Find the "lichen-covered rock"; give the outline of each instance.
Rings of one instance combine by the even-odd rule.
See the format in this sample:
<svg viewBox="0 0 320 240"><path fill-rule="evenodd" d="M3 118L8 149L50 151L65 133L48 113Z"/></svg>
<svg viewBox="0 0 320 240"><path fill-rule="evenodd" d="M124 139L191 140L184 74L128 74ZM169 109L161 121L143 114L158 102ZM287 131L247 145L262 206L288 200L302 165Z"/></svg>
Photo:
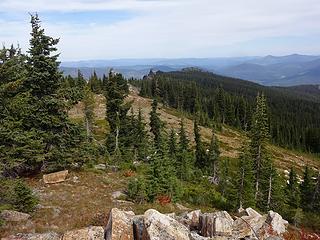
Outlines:
<svg viewBox="0 0 320 240"><path fill-rule="evenodd" d="M147 234L148 238L151 240L177 240L175 239L184 240L189 240L189 231L187 227L180 223L176 220L170 217L160 213L154 209L150 209L145 212L144 217L144 224Z"/></svg>
<svg viewBox="0 0 320 240"><path fill-rule="evenodd" d="M287 221L283 219L281 215L275 212L271 211L269 211L268 214L266 221L271 227L271 229L279 235L280 235L286 232L286 225L288 225L288 223Z"/></svg>
<svg viewBox="0 0 320 240"><path fill-rule="evenodd" d="M198 230L199 226L199 220L201 212L201 210L196 210L192 211L186 214L186 219L190 230Z"/></svg>
<svg viewBox="0 0 320 240"><path fill-rule="evenodd" d="M12 222L17 222L26 221L32 217L28 214L16 211L10 210L3 210L0 214L0 218L5 221Z"/></svg>
<svg viewBox="0 0 320 240"><path fill-rule="evenodd" d="M62 238L62 240L104 240L104 231L103 227L99 226L91 226L91 227L75 230L69 231L64 234Z"/></svg>
<svg viewBox="0 0 320 240"><path fill-rule="evenodd" d="M53 232L49 232L47 233L43 233L41 234L37 233L21 234L21 233L11 236L5 238L1 238L1 240L61 240L61 238L59 234Z"/></svg>
<svg viewBox="0 0 320 240"><path fill-rule="evenodd" d="M224 236L230 236L232 233L233 220L229 214L225 211L219 211L221 212L209 213L201 214L199 220L199 226L200 234L205 237Z"/></svg>
<svg viewBox="0 0 320 240"><path fill-rule="evenodd" d="M122 211L116 208L112 208L110 212L108 218L107 225L105 229L105 239L108 240L132 240L134 239L133 232L133 219L135 215L132 211Z"/></svg>
<svg viewBox="0 0 320 240"><path fill-rule="evenodd" d="M48 174L43 175L43 179L44 183L49 184L57 183L65 181L66 178L68 174L68 170L63 170L65 171L61 171Z"/></svg>

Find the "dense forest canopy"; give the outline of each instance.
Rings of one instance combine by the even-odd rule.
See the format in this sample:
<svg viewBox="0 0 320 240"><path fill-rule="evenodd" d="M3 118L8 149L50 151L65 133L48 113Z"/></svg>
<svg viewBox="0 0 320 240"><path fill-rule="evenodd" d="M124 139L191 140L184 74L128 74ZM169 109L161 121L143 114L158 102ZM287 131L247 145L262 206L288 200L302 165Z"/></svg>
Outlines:
<svg viewBox="0 0 320 240"><path fill-rule="evenodd" d="M212 121L217 121L221 123L230 125L246 131L250 129L255 97L258 92L262 92L267 96L270 115L270 129L273 142L283 146L314 152L319 153L320 139L319 131L320 127L320 96L312 95L308 92L300 91L296 88L286 88L266 87L247 81L217 75L192 68L181 71L171 72L166 73L162 72L152 73L139 82L131 82L141 87L141 95L150 97L154 96L153 90L155 81L159 90L162 101L167 105L193 114L196 110L196 105L199 105L202 117L201 123L208 126Z"/></svg>

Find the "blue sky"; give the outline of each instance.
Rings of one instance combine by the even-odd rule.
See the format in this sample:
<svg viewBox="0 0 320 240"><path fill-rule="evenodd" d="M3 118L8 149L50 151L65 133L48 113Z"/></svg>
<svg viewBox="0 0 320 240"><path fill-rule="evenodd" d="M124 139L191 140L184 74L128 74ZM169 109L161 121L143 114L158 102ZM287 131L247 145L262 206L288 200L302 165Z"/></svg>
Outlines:
<svg viewBox="0 0 320 240"><path fill-rule="evenodd" d="M293 53L310 54L320 54L320 0L314 0L170 0L25 0L0 0L0 41L6 45L19 43L23 50L27 50L30 28L28 12L38 12L47 34L60 38L59 49L61 53L61 60L100 59L129 58L148 58L165 57L169 58L192 57L214 57L272 55L284 55Z"/></svg>

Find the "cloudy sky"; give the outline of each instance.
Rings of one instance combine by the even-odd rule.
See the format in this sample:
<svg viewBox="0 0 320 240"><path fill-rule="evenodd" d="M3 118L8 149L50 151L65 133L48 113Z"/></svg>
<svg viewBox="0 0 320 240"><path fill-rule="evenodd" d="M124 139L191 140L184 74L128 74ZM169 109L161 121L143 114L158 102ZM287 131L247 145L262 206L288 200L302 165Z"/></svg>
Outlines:
<svg viewBox="0 0 320 240"><path fill-rule="evenodd" d="M19 43L24 50L28 48L28 43L30 28L28 12L38 12L47 34L56 37L60 37L59 50L61 54L61 60L132 58L148 58L165 57L169 58L190 57L216 57L269 55L282 55L294 53L309 54L320 54L320 0L314 0L27 0L0 0L0 42L7 45Z"/></svg>

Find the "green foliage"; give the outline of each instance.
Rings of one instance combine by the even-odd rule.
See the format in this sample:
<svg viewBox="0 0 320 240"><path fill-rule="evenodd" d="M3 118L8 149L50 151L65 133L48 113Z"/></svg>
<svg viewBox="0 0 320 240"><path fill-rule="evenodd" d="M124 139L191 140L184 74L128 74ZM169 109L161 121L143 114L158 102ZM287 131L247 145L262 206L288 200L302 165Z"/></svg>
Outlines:
<svg viewBox="0 0 320 240"><path fill-rule="evenodd" d="M140 177L139 178L135 178L131 179L130 180L127 187L127 193L130 200L133 200L138 203L143 203L146 199L147 198L146 191L146 187L144 178Z"/></svg>
<svg viewBox="0 0 320 240"><path fill-rule="evenodd" d="M194 134L196 146L195 155L195 166L198 168L203 170L206 166L207 162L207 158L204 146L203 145L201 138L200 129L198 125L198 121L197 118L194 122Z"/></svg>
<svg viewBox="0 0 320 240"><path fill-rule="evenodd" d="M255 204L254 193L254 185L253 164L252 159L247 149L244 149L243 153L240 155L239 160L237 173L237 177L235 179L235 186L237 193L237 199L236 203L237 203L236 207L243 207L245 208L250 207L254 207L256 203Z"/></svg>
<svg viewBox="0 0 320 240"><path fill-rule="evenodd" d="M18 181L16 184L16 186L14 188L14 203L13 201L14 207L17 211L28 212L28 213L32 211L38 203L38 199L33 195L32 190L25 185L22 181Z"/></svg>
<svg viewBox="0 0 320 240"><path fill-rule="evenodd" d="M156 147L160 148L161 146L161 131L163 124L160 119L158 112L157 114L158 102L156 98L154 98L152 104L152 110L150 113L150 131L153 135L154 139L154 143Z"/></svg>
<svg viewBox="0 0 320 240"><path fill-rule="evenodd" d="M318 113L320 110L319 102L307 96L298 95L289 89L262 86L251 82L217 75L209 72L199 71L185 71L163 72L158 71L140 81L133 82L133 84L141 87L141 96L156 97L151 90L153 82L157 82L158 93L158 98L172 107L193 114L195 113L195 99L198 99L200 110L200 115L206 116L216 122L217 127L221 127L221 124L227 124L246 131L250 130L250 125L255 104L254 100L256 96L257 92L264 92L268 98L271 113L270 122L270 133L273 142L285 147L289 147L317 152L319 139L320 117Z"/></svg>
<svg viewBox="0 0 320 240"><path fill-rule="evenodd" d="M207 164L209 171L209 175L210 173L213 177L214 178L218 177L219 167L219 160L220 152L219 148L218 141L214 133L214 130L212 130L212 135L207 158L208 158L207 163Z"/></svg>
<svg viewBox="0 0 320 240"><path fill-rule="evenodd" d="M296 173L292 166L289 175L289 179L286 188L287 204L294 208L298 208L300 205L300 191Z"/></svg>
<svg viewBox="0 0 320 240"><path fill-rule="evenodd" d="M0 203L0 211L4 209L11 209L23 212L25 212L29 213L33 211L35 207L38 203L38 199L35 196L32 191L22 180L4 179L0 180L0 196L1 194Z"/></svg>
<svg viewBox="0 0 320 240"><path fill-rule="evenodd" d="M308 211L312 209L311 203L312 203L313 190L312 181L312 177L311 172L308 166L306 166L305 169L303 179L303 181L300 188L301 196L301 206L303 210Z"/></svg>
<svg viewBox="0 0 320 240"><path fill-rule="evenodd" d="M84 120L86 132L87 141L91 141L92 139L92 132L94 120L94 109L95 103L94 96L92 92L88 86L86 86L84 90L84 96L83 100L84 108Z"/></svg>

